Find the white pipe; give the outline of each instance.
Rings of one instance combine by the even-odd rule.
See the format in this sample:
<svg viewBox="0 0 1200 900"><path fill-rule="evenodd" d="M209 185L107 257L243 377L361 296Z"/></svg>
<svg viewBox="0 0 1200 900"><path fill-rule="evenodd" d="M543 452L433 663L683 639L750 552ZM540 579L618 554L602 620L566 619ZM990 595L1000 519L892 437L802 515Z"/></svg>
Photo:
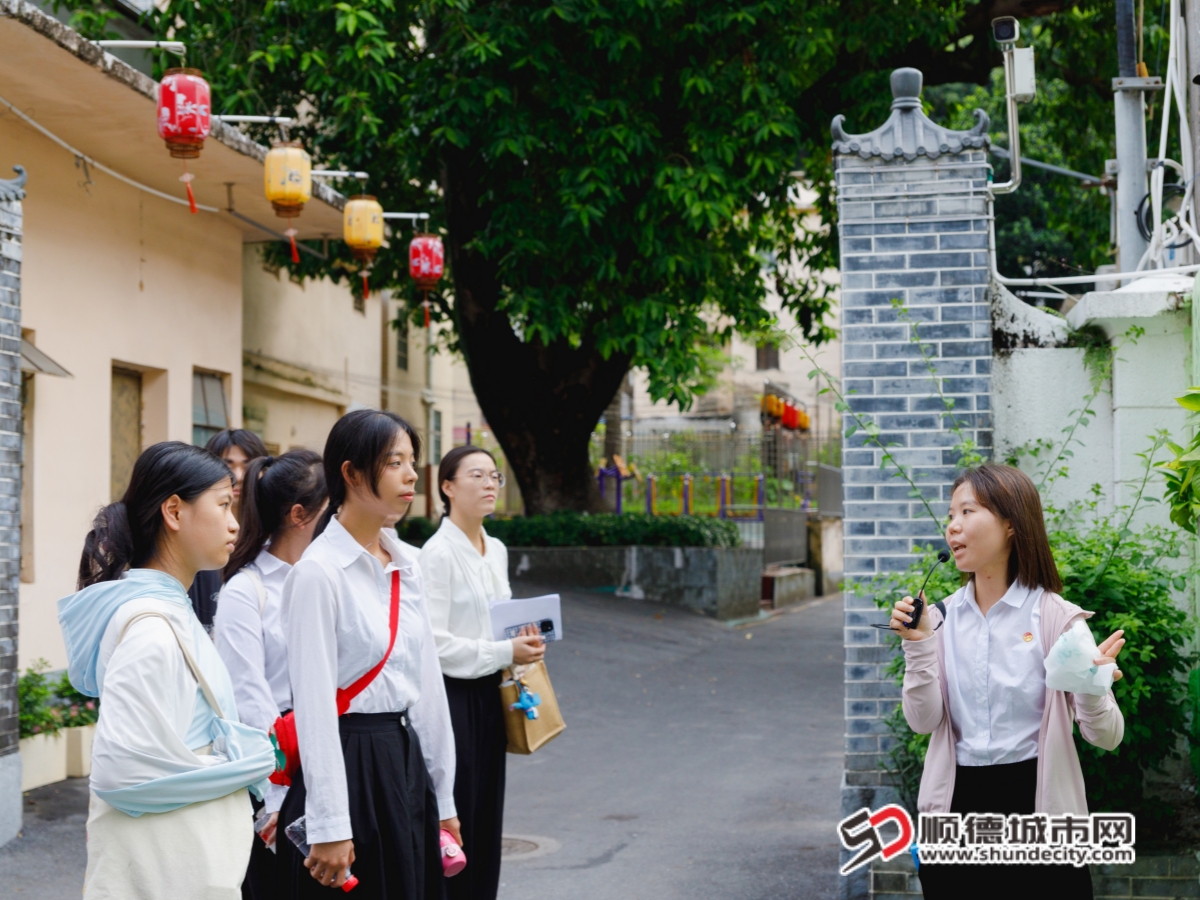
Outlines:
<svg viewBox="0 0 1200 900"><path fill-rule="evenodd" d="M175 41L140 40L101 40L92 42L102 48L160 49L183 57L186 50L186 46L183 42Z"/></svg>
<svg viewBox="0 0 1200 900"><path fill-rule="evenodd" d="M1087 284L1096 282L1117 280L1123 283L1149 276L1168 274L1193 274L1200 270L1200 264L1196 264L1160 269L1112 273L1044 278L1008 278L998 272L997 263L995 229L995 219L993 214L989 219L988 237L989 275L992 280L1007 287L1053 287L1057 285Z"/></svg>
<svg viewBox="0 0 1200 900"><path fill-rule="evenodd" d="M1019 123L1017 103L1014 97L1013 47L1009 44L1003 53L1005 75L1007 120L1008 128L1010 168L1010 177L1008 181L990 186L991 195L1009 194L1017 190L1022 180Z"/></svg>
<svg viewBox="0 0 1200 900"><path fill-rule="evenodd" d="M353 178L364 181L368 180L369 176L367 172L356 171L324 170L315 170L310 173L314 177L341 178Z"/></svg>
<svg viewBox="0 0 1200 900"><path fill-rule="evenodd" d="M286 125L294 124L295 119L291 117L263 116L255 115L216 115L211 118L224 122L233 123L275 124Z"/></svg>

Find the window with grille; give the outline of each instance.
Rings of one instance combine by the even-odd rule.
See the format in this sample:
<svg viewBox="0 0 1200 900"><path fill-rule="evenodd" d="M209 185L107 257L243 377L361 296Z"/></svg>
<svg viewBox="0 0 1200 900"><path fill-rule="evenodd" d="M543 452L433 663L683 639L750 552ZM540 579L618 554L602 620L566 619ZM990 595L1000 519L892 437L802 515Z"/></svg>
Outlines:
<svg viewBox="0 0 1200 900"><path fill-rule="evenodd" d="M756 367L758 371L779 369L779 347L769 344L761 344L757 347L756 358Z"/></svg>
<svg viewBox="0 0 1200 900"><path fill-rule="evenodd" d="M195 371L193 377L193 443L198 446L204 446L213 435L229 427L228 405L222 377L218 374Z"/></svg>
<svg viewBox="0 0 1200 900"><path fill-rule="evenodd" d="M442 413L435 409L432 413L432 430L430 460L431 464L436 465L440 464L442 455Z"/></svg>
<svg viewBox="0 0 1200 900"><path fill-rule="evenodd" d="M407 318L403 317L398 321L397 334L396 357L396 367L401 370L407 371L409 367L409 323Z"/></svg>

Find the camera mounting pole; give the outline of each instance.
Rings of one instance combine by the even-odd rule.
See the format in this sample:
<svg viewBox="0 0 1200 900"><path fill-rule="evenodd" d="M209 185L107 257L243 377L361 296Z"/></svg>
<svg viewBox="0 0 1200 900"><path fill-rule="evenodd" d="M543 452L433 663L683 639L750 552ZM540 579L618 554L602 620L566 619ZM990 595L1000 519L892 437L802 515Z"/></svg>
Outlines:
<svg viewBox="0 0 1200 900"><path fill-rule="evenodd" d="M990 184L990 191L993 196L1015 192L1021 183L1022 177L1021 154L1019 128L1019 117L1017 108L1018 94L1014 69L1014 54L1019 31L1018 23L1012 17L1004 17L992 21L993 37L1000 46L1003 56L1005 77L1008 142L1010 165L1010 177L1006 182Z"/></svg>

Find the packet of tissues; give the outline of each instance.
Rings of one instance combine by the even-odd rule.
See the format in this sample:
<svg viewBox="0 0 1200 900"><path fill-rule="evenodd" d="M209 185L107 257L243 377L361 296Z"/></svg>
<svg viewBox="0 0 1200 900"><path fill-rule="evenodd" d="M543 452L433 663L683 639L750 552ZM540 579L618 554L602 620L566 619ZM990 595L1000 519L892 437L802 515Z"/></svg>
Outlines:
<svg viewBox="0 0 1200 900"><path fill-rule="evenodd" d="M1098 666L1092 661L1101 655L1092 633L1083 620L1076 620L1067 631L1060 636L1045 659L1046 686L1053 689L1102 696L1110 690L1116 667L1115 663Z"/></svg>

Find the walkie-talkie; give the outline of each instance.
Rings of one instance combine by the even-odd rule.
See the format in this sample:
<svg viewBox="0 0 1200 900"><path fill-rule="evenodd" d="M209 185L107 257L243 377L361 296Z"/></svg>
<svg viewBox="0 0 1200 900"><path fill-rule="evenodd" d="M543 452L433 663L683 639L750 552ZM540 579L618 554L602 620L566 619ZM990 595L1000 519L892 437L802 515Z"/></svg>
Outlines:
<svg viewBox="0 0 1200 900"><path fill-rule="evenodd" d="M929 570L920 589L913 599L913 610L911 614L911 621L906 625L901 625L907 630L917 629L925 607L923 596L925 588L934 571L942 564L950 560L950 553L944 549L938 553L937 561ZM872 624L877 628L896 631L900 629L893 628L888 624Z"/></svg>

